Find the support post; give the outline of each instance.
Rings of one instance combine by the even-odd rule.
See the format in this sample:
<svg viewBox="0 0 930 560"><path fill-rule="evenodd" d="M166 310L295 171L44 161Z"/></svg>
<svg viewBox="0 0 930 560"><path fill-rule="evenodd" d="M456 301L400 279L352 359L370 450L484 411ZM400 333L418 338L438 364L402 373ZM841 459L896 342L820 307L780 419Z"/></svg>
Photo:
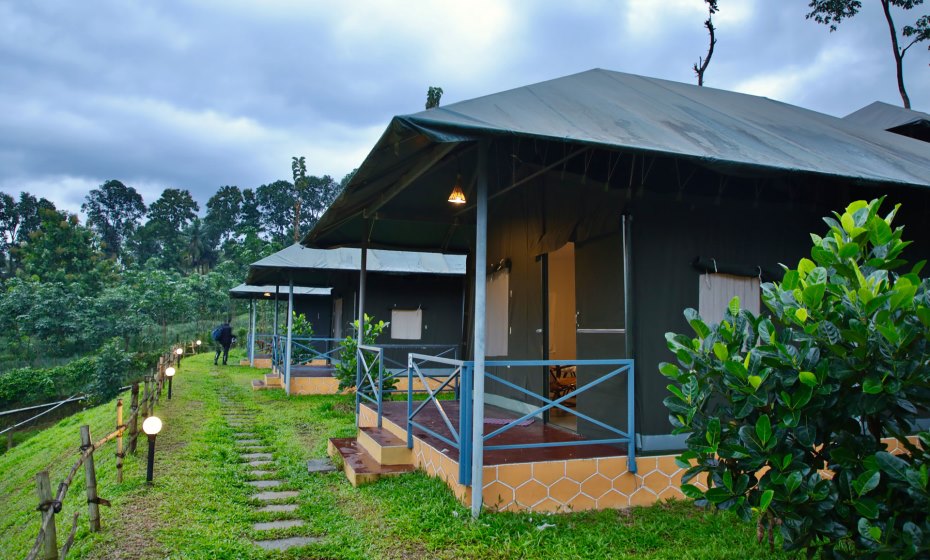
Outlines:
<svg viewBox="0 0 930 560"><path fill-rule="evenodd" d="M477 176L475 276L474 296L475 300L474 341L474 359L472 403L461 403L465 406L472 405L472 479L471 512L473 518L477 518L481 511L483 488L483 439L485 375L486 297L488 202L488 143L482 140L478 147Z"/></svg>
<svg viewBox="0 0 930 560"><path fill-rule="evenodd" d="M287 334L285 352L284 387L287 395L290 395L290 381L291 371L292 349L293 304L293 290L294 286L293 279L289 279L289 285L287 319Z"/></svg>
<svg viewBox="0 0 930 560"><path fill-rule="evenodd" d="M280 366L278 362L279 344L278 310L279 286L275 285L275 298L274 305L273 326L272 351L272 364Z"/></svg>
<svg viewBox="0 0 930 560"><path fill-rule="evenodd" d="M131 405L129 429L129 449L130 453L135 454L138 434L138 425L139 395L139 386L138 382L133 382L131 388Z"/></svg>
<svg viewBox="0 0 930 560"><path fill-rule="evenodd" d="M248 353L249 357L250 367L254 367L255 346L256 328L256 302L253 298L250 302L250 320L249 343L249 348Z"/></svg>
<svg viewBox="0 0 930 560"><path fill-rule="evenodd" d="M628 469L632 474L637 472L636 458L635 403L635 380L634 369L635 363L634 352L632 296L632 251L631 238L632 216L623 214L621 224L622 229L624 288L624 324L626 355L629 359L634 360L627 373L628 378L627 389L627 430L630 441L628 448Z"/></svg>
<svg viewBox="0 0 930 560"><path fill-rule="evenodd" d="M364 228L366 237L362 241L362 246L360 250L360 258L358 302L358 319L356 361L357 362L356 375L356 428L359 424L359 417L361 401L360 393L363 385L363 354L361 347L364 343L364 337L365 327L364 323L365 317L365 307L367 264L367 223Z"/></svg>
<svg viewBox="0 0 930 560"><path fill-rule="evenodd" d="M123 479L123 432L124 428L123 423L123 404L122 399L118 399L116 408L117 424L116 428L120 431L117 437L116 463L117 475L117 483L122 483Z"/></svg>
<svg viewBox="0 0 930 560"><path fill-rule="evenodd" d="M53 498L52 496L48 470L43 470L36 474L37 494L39 503L40 519L44 521L46 513L45 508L51 509L51 514L52 518L44 532L42 556L43 560L56 560L58 557L58 550L56 524L54 518L55 513L51 502Z"/></svg>
<svg viewBox="0 0 930 560"><path fill-rule="evenodd" d="M101 528L100 519L95 468L92 450L84 460L86 489L87 495L89 528L91 532L99 532ZM88 425L84 425L80 427L81 437L81 446L82 452L92 448L93 444Z"/></svg>

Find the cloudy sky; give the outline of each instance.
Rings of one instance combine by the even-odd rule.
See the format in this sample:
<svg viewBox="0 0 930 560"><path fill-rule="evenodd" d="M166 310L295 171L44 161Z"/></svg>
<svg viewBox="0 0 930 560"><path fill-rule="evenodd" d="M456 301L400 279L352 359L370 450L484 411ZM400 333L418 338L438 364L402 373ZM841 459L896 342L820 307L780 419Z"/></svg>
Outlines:
<svg viewBox="0 0 930 560"><path fill-rule="evenodd" d="M310 172L340 178L361 162L393 115L421 111L428 85L444 88L443 105L597 67L693 83L692 65L707 49L704 0L397 0L203 0L198 2L105 0L78 2L68 0L0 1L0 190L15 194L24 189L76 212L88 190L113 177L140 190L148 204L166 187L188 188L202 204L221 185L255 186L290 176L290 156L306 155ZM807 0L720 0L717 46L705 85L761 95L842 117L876 99L899 105L887 30L876 1L866 0L866 10L831 34L826 27L805 20ZM912 49L905 58L907 87L915 109L930 111L930 54L923 44Z"/></svg>

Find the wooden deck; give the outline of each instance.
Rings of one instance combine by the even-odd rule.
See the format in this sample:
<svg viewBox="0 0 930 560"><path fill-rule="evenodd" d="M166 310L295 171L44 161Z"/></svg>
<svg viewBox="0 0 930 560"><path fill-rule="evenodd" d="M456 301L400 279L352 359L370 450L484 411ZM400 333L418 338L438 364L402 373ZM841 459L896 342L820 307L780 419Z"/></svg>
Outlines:
<svg viewBox="0 0 930 560"><path fill-rule="evenodd" d="M541 448L524 448L508 450L484 450L484 464L488 466L506 464L626 456L626 449L624 445L580 444ZM487 441L485 445L506 445L551 442L583 442L587 438L551 424L545 424L538 418L526 426L517 426ZM449 439L453 439L439 412L433 404L429 404L415 417L416 421ZM495 406L485 405L485 420L494 419L499 423L485 423L484 433L488 434L503 426L503 421L521 418L515 413ZM383 403L383 416L397 425L405 428L407 423L407 402L388 401ZM446 443L420 429L414 429L414 436L444 453L454 461L458 462L458 451L450 448ZM453 426L458 431L459 401L443 400L442 405ZM364 402L363 406L372 407Z"/></svg>

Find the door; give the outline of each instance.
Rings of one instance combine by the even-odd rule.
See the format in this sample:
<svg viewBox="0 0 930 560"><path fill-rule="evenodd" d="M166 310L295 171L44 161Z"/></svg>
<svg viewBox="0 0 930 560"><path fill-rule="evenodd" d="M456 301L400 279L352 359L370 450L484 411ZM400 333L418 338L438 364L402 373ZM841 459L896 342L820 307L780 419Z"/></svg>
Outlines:
<svg viewBox="0 0 930 560"><path fill-rule="evenodd" d="M617 232L575 245L576 354L578 359L619 359L628 357L625 317L623 246L622 232ZM626 423L626 396L627 378L621 374L578 396L577 401L578 411L611 426L623 428ZM582 387L616 368L609 366L586 366L577 368L577 386ZM608 432L587 421L578 420L578 432L588 437L607 437Z"/></svg>

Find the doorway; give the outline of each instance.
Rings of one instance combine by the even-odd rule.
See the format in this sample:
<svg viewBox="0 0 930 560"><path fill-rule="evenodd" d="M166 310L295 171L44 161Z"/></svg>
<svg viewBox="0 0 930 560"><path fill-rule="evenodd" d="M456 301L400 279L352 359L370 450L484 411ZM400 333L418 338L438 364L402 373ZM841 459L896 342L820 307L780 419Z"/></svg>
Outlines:
<svg viewBox="0 0 930 560"><path fill-rule="evenodd" d="M547 255L545 272L547 292L545 296L547 327L545 355L548 360L573 360L577 358L576 330L577 326L575 246L570 242L557 250ZM549 398L558 398L575 389L576 373L574 366L569 367L553 366L546 373ZM577 416L553 407L549 415L549 423L577 432ZM574 398L563 403L569 406L575 406Z"/></svg>

